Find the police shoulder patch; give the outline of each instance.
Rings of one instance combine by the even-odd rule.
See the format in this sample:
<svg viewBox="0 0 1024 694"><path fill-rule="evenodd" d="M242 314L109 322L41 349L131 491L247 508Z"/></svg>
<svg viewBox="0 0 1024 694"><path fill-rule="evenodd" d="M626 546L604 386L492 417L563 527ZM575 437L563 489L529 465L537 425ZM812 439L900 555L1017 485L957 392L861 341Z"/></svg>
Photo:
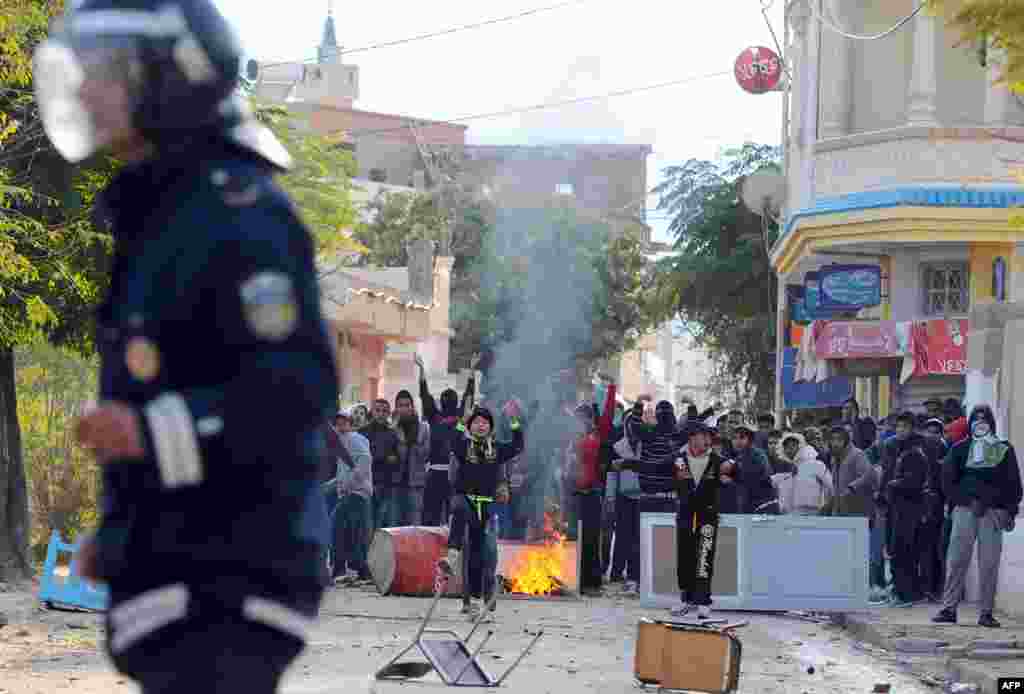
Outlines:
<svg viewBox="0 0 1024 694"><path fill-rule="evenodd" d="M252 276L241 285L240 292L245 318L250 330L260 338L275 341L281 341L291 336L297 327L299 314L294 283L290 277L280 272L272 271L264 271Z"/></svg>
<svg viewBox="0 0 1024 694"><path fill-rule="evenodd" d="M251 172L243 170L230 172L222 168L217 168L210 174L210 179L225 204L231 207L250 207L263 198L265 191L264 183L262 179Z"/></svg>

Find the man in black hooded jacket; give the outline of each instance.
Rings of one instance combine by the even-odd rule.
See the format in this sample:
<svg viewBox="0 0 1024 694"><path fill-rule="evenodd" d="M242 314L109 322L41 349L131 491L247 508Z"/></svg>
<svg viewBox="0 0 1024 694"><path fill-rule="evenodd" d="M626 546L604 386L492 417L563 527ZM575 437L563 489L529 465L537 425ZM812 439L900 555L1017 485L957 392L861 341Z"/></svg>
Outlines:
<svg viewBox="0 0 1024 694"><path fill-rule="evenodd" d="M898 606L908 606L921 599L921 586L918 579L922 520L926 514L925 489L929 472L928 458L924 449L926 443L923 437L910 429L913 415L904 412L897 420L907 433L898 435L886 445L883 455L887 458L881 493L887 509L891 536L891 563L895 589L894 604Z"/></svg>
<svg viewBox="0 0 1024 694"><path fill-rule="evenodd" d="M671 480L678 498L676 525L677 553L677 577L680 590L681 605L671 611L674 617L682 617L696 609L699 619L710 619L711 594L719 518L719 489L722 458L711 449L710 428L699 422L693 422L687 430L687 443L659 462L649 463L634 461L623 461L619 466L624 469L633 469L643 475L668 476Z"/></svg>
<svg viewBox="0 0 1024 694"><path fill-rule="evenodd" d="M979 626L998 628L1001 624L992 616L1002 552L1002 533L1013 531L1023 495L1021 477L1014 448L1010 443L997 437L995 417L990 407L981 404L973 409L967 423L969 436L950 451L944 463L942 484L945 495L953 507L952 528L942 609L932 620L937 623L957 623L957 611L974 548L977 542L980 592Z"/></svg>
<svg viewBox="0 0 1024 694"><path fill-rule="evenodd" d="M467 402L472 399L475 386L474 379L470 378L461 403L455 390L446 388L440 395L440 412L426 382L424 363L418 353L414 358L419 370L419 386L423 417L431 427L431 448L424 497L422 519L424 525L437 527L447 524L452 493L449 479L450 455L455 438L465 436L459 419Z"/></svg>

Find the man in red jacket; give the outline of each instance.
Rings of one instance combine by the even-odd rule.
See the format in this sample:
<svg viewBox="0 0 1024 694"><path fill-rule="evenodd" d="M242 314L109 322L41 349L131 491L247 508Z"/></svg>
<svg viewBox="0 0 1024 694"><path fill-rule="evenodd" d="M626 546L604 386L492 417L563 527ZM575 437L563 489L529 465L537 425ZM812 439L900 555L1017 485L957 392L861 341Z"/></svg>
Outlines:
<svg viewBox="0 0 1024 694"><path fill-rule="evenodd" d="M589 402L579 405L575 412L581 433L572 446L570 454L574 459L570 468L573 472L579 520L581 526L579 547L582 554L582 574L580 578L580 590L585 595L600 594L602 583L601 540L604 476L601 466L601 449L610 434L615 402L615 384L609 384L604 404L599 416Z"/></svg>

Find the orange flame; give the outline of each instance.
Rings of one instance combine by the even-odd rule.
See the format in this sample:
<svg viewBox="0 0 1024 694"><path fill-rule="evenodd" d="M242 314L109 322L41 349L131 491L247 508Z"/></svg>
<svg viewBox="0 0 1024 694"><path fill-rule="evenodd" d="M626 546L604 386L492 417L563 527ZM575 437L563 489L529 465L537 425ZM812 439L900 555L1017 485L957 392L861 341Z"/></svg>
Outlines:
<svg viewBox="0 0 1024 694"><path fill-rule="evenodd" d="M545 514L544 544L524 551L517 559L510 573L509 579L511 592L534 596L551 595L565 579L563 568L566 562L566 549L563 535L556 529L554 520L551 514Z"/></svg>

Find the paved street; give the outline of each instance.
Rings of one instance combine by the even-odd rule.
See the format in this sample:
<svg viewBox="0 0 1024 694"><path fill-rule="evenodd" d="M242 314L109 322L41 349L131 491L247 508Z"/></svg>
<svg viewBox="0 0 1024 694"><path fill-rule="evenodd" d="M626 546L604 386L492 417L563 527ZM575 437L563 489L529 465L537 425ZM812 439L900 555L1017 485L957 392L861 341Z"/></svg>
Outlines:
<svg viewBox="0 0 1024 694"><path fill-rule="evenodd" d="M631 674L637 620L644 616L661 616L660 612L641 609L636 601L610 597L579 602L501 601L494 636L482 660L493 673L500 673L529 638L524 629L544 628L545 634L536 650L506 682L507 689L535 694L586 692L634 692ZM744 648L740 691L749 694L822 694L840 692L870 692L876 683L890 683L895 694L935 692L906 671L906 665L859 650L839 628L775 615L743 615L752 623L738 632ZM282 694L323 694L369 692L439 691L441 683L431 675L418 685L372 682L371 674L408 641L427 605L427 600L382 597L365 590L331 590L309 650L290 672ZM22 593L0 594L0 612L6 612L12 623L0 630L0 694L51 694L58 691L79 694L132 694L136 689L110 670L95 647L100 637L99 616L37 610L30 595ZM455 601L447 601L439 609L440 620L455 629L466 628ZM806 662L816 665L815 675L804 673Z"/></svg>

